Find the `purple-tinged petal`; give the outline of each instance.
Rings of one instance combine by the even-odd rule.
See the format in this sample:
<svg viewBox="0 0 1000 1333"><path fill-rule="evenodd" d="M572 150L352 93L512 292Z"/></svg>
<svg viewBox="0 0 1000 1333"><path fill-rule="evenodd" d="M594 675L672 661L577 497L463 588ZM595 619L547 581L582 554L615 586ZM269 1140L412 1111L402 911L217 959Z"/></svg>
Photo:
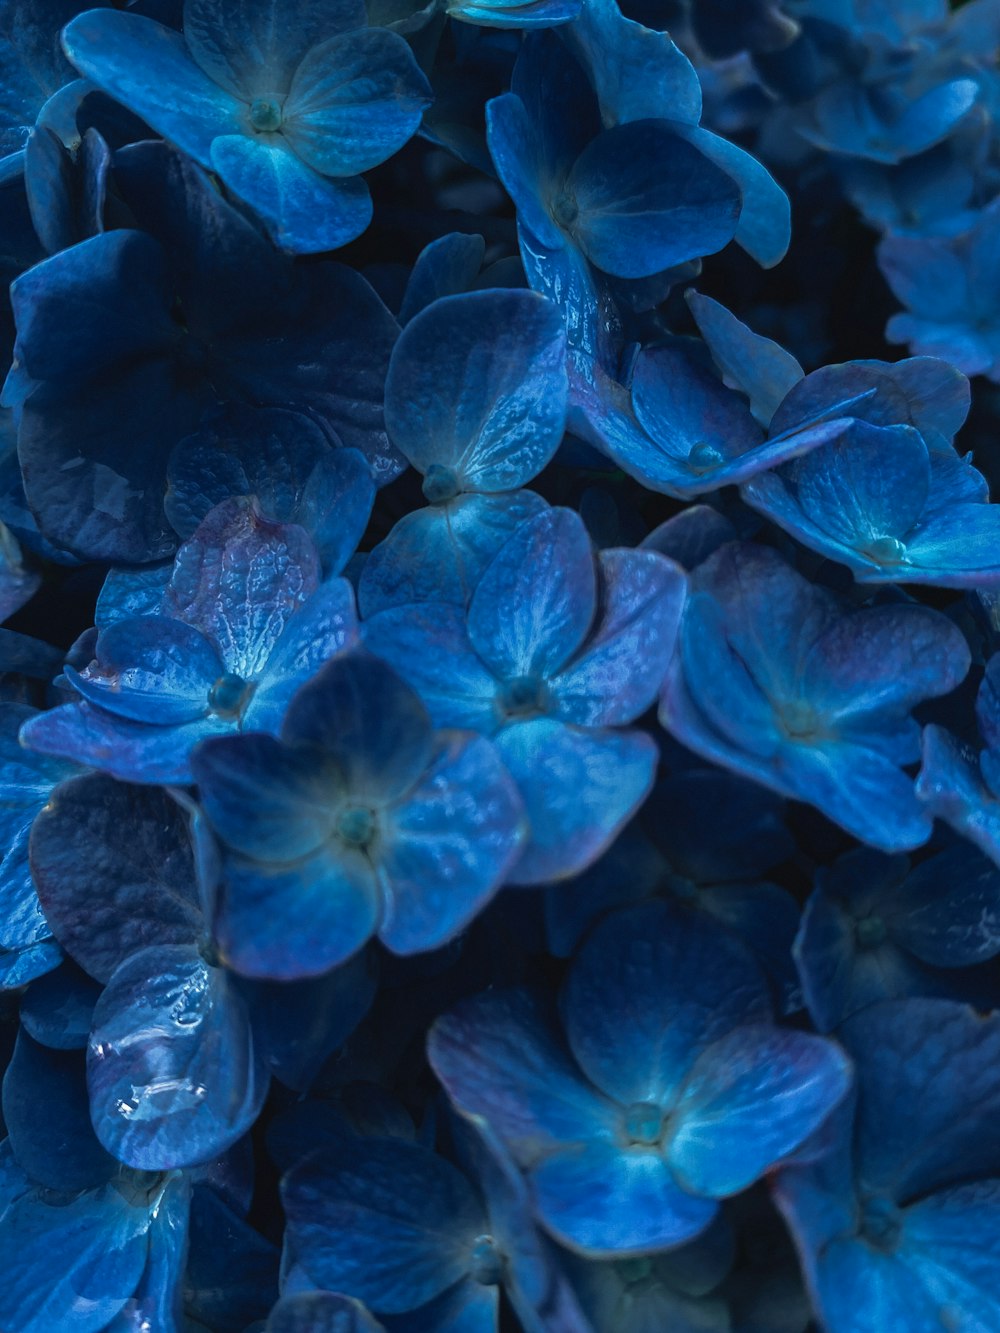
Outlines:
<svg viewBox="0 0 1000 1333"><path fill-rule="evenodd" d="M524 842L525 826L518 791L488 739L455 733L442 738L425 775L401 802L388 811L377 852L379 876L385 907L378 937L394 952L407 954L439 948L462 929L502 885Z"/></svg>
<svg viewBox="0 0 1000 1333"><path fill-rule="evenodd" d="M633 721L653 704L666 672L673 649L686 593L686 580L680 568L654 552L613 549L599 553L599 605L596 628L580 653L550 683L558 717L568 722L593 726L623 725Z"/></svg>
<svg viewBox="0 0 1000 1333"><path fill-rule="evenodd" d="M179 806L157 788L130 786L101 775L83 775L60 785L34 823L31 840L32 871L52 929L74 960L97 980L105 984L121 962L148 946L194 945L204 931L196 888L194 862L186 821Z"/></svg>

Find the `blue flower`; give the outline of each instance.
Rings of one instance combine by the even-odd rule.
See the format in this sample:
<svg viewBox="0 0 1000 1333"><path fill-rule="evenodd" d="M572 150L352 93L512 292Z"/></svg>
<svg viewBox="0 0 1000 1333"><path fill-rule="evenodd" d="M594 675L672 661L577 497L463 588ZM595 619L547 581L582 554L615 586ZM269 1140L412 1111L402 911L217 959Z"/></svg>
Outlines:
<svg viewBox="0 0 1000 1333"><path fill-rule="evenodd" d="M924 729L922 743L923 761L917 785L918 794L930 814L943 820L1000 866L1000 655L994 655L987 663L976 701L976 711L983 748L978 753L939 724L931 724Z"/></svg>
<svg viewBox="0 0 1000 1333"><path fill-rule="evenodd" d="M298 525L266 522L250 501L232 499L214 508L179 552L157 611L119 616L98 633L94 661L80 672L67 665L65 676L81 700L36 717L23 728L23 741L41 752L69 757L130 781L190 783L190 751L203 737L241 730L278 731L291 695L328 660L357 641L357 630L351 586L340 577L321 584L318 552Z"/></svg>
<svg viewBox="0 0 1000 1333"><path fill-rule="evenodd" d="M168 460L176 443L196 432L206 416L209 441L219 402L287 407L309 415L331 441L362 449L380 482L395 476L402 464L384 437L381 385L398 327L361 277L335 263L307 269L277 254L218 193L201 171L164 145L146 142L122 150L116 157L115 179L144 228L107 231L56 255L24 273L11 293L18 325L16 364L5 385L6 402L19 413L18 448L28 504L47 540L86 558L139 563L161 559L173 552L177 541L163 510ZM140 433L145 447L133 447Z"/></svg>
<svg viewBox="0 0 1000 1333"><path fill-rule="evenodd" d="M200 746L191 760L202 804L224 850L216 931L223 955L236 970L250 976L279 979L317 975L348 959L375 933L394 952L405 954L436 948L460 931L502 884L519 851L523 830L520 800L491 743L464 732L435 732L422 703L382 662L356 652L334 660L294 697L278 741L260 733L212 740Z"/></svg>
<svg viewBox="0 0 1000 1333"><path fill-rule="evenodd" d="M464 1003L436 1023L429 1038L430 1061L458 1110L487 1124L524 1171L538 1219L555 1237L580 1252L613 1255L670 1249L704 1232L718 1212L718 1200L742 1191L813 1132L846 1094L850 1083L849 1062L825 1039L774 1027L766 984L748 953L702 918L678 913L665 903L652 902L620 912L595 929L574 962L561 997L565 1036L545 1003L528 991L490 991Z"/></svg>
<svg viewBox="0 0 1000 1333"><path fill-rule="evenodd" d="M284 1296L272 1310L263 1333L384 1333L384 1328L360 1303L346 1296L329 1292L297 1292Z"/></svg>
<svg viewBox="0 0 1000 1333"><path fill-rule="evenodd" d="M371 200L360 174L386 160L416 132L431 91L404 39L386 29L369 29L361 0L301 0L292 7L269 0L250 0L236 7L218 0L187 0L182 35L141 16L94 10L69 23L63 38L66 51L81 72L224 181L227 187L258 214L278 244L295 253L323 251L341 246L364 231L371 217Z"/></svg>
<svg viewBox="0 0 1000 1333"><path fill-rule="evenodd" d="M811 1165L793 1165L777 1173L777 1199L793 1230L818 1316L830 1333L869 1333L925 1327L987 1328L1000 1318L1000 1306L993 1278L1000 1219L997 1177L1000 1173L1000 1142L995 1131L1000 1095L1000 1021L944 999L909 999L877 1003L851 1018L838 1034L856 1063L857 1103L852 1122L849 1106L832 1124L823 1155Z"/></svg>
<svg viewBox="0 0 1000 1333"><path fill-rule="evenodd" d="M987 503L987 482L968 460L959 457L949 440L963 421L967 390L956 370L937 359L922 357L884 367L876 363L861 363L854 369L858 384L872 382L876 394L844 412L854 419L837 437L805 455L747 481L742 492L746 501L813 549L850 567L858 582L903 582L958 587L991 587L1000 580L1000 509ZM780 412L783 420L816 407L810 378L792 391ZM893 388L904 395L910 408L903 417L884 391ZM846 381L849 367L839 367L839 377ZM828 375L827 391L834 391L835 379Z"/></svg>
<svg viewBox="0 0 1000 1333"><path fill-rule="evenodd" d="M973 224L956 236L887 236L880 245L877 259L894 293L907 309L890 317L886 330L888 341L907 344L913 353L944 358L969 375L983 374L1000 381L1000 324L997 319L997 299L1000 288L1000 268L997 263L1000 204L994 202L980 211Z"/></svg>
<svg viewBox="0 0 1000 1333"><path fill-rule="evenodd" d="M887 857L862 848L846 854L831 867L817 872L816 886L805 908L794 950L809 1012L820 1032L832 1030L870 1003L913 995L959 995L964 988L971 994L974 980L944 969L969 968L1000 953L1000 872L974 848L955 841L913 867L906 856ZM985 992L989 983L978 977L980 989Z"/></svg>
<svg viewBox="0 0 1000 1333"><path fill-rule="evenodd" d="M563 438L566 408L565 332L557 307L542 297L527 291L490 290L441 298L411 318L394 349L386 382L386 425L393 443L423 477L422 489L429 506L407 513L366 560L359 584L359 604L365 617L390 606L419 601L446 601L465 606L489 561L519 524L546 508L538 495L520 489L549 463Z"/></svg>
<svg viewBox="0 0 1000 1333"><path fill-rule="evenodd" d="M909 712L919 701L952 691L969 670L970 652L961 632L940 613L918 605L890 604L845 613L831 594L808 583L768 548L734 543L721 548L694 572L676 653L664 689L659 717L668 731L699 754L754 779L787 796L812 803L856 837L890 853L918 846L928 838L932 824L903 768L919 758L920 728Z"/></svg>
<svg viewBox="0 0 1000 1333"><path fill-rule="evenodd" d="M490 736L521 791L532 835L510 878L517 883L538 883L577 872L601 852L648 794L656 767L656 748L648 735L624 729L651 706L666 670L685 593L683 571L657 553L614 550L595 555L581 520L572 511L553 508L522 525L498 552L477 585L467 611L440 602L389 608L364 623L364 641L418 689L438 726L469 726Z"/></svg>

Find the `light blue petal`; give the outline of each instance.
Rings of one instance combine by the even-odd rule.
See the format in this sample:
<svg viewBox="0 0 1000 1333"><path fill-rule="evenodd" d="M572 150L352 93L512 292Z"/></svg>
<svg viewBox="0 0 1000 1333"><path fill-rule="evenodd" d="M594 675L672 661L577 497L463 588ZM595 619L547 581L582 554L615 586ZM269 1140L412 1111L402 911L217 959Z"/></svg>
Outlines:
<svg viewBox="0 0 1000 1333"><path fill-rule="evenodd" d="M433 302L441 298L467 292L473 288L481 270L486 251L485 239L480 235L452 232L438 238L425 246L416 260L410 273L399 313L399 322L403 326Z"/></svg>
<svg viewBox="0 0 1000 1333"><path fill-rule="evenodd" d="M543 717L510 725L495 738L496 747L519 789L529 823L530 837L522 855L507 877L512 884L539 884L580 872L602 853L643 802L652 786L657 760L656 744L642 732L570 726L553 719Z"/></svg>
<svg viewBox="0 0 1000 1333"><path fill-rule="evenodd" d="M93 1125L104 1146L128 1166L147 1171L172 1170L217 1158L248 1131L261 1109L269 1084L269 1073L255 1050L245 1003L221 969L207 966L196 949L155 947L135 954L118 968L98 1002L89 1044L87 1067Z"/></svg>
<svg viewBox="0 0 1000 1333"><path fill-rule="evenodd" d="M299 66L282 109L282 133L296 154L311 168L326 177L350 177L373 168L391 157L418 130L423 111L432 99L431 89L406 42L395 33L381 28L359 28L314 46Z"/></svg>
<svg viewBox="0 0 1000 1333"><path fill-rule="evenodd" d="M425 477L433 466L447 471L449 484L457 491L512 491L534 478L551 459L563 436L567 385L565 366L565 331L557 306L533 292L511 290L477 292L442 298L414 318L396 344L386 385L386 420L393 442Z"/></svg>
<svg viewBox="0 0 1000 1333"><path fill-rule="evenodd" d="M407 954L438 948L459 932L499 889L519 853L526 833L519 794L489 740L456 734L442 740L425 776L400 804L389 812L378 851L379 875L385 902L379 937L392 951Z"/></svg>
<svg viewBox="0 0 1000 1333"><path fill-rule="evenodd" d="M690 289L684 295L720 372L728 385L748 395L754 418L766 428L780 403L803 375L802 368L794 356L775 342L753 332L720 304L711 298Z"/></svg>
<svg viewBox="0 0 1000 1333"><path fill-rule="evenodd" d="M279 136L253 139L241 134L228 133L212 140L209 163L228 187L261 217L273 239L282 248L294 254L308 254L337 249L364 233L372 217L372 202L363 178L350 176L335 180L319 174L299 158Z"/></svg>
<svg viewBox="0 0 1000 1333"><path fill-rule="evenodd" d="M244 135L249 129L241 103L206 76L194 63L182 35L148 18L109 9L96 9L84 13L69 23L62 34L65 52L83 75L205 166L211 166L211 143L219 135Z"/></svg>
<svg viewBox="0 0 1000 1333"><path fill-rule="evenodd" d="M799 1145L820 1126L848 1091L851 1081L851 1063L834 1043L823 1038L762 1025L746 1025L728 1033L701 1052L681 1092L666 1150L668 1160L682 1186L699 1195L720 1198L739 1193Z"/></svg>
<svg viewBox="0 0 1000 1333"><path fill-rule="evenodd" d="M519 217L545 248L558 251L565 246L566 237L551 217L539 189L539 184L545 177L537 135L524 103L515 93L507 93L486 103L487 140L493 163L501 182L513 200Z"/></svg>

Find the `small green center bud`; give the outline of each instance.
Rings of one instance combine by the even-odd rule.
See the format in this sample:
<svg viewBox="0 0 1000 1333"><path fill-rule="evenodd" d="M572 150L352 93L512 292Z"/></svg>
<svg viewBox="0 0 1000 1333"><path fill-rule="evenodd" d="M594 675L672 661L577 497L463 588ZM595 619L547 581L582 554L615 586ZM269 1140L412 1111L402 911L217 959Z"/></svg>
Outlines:
<svg viewBox="0 0 1000 1333"><path fill-rule="evenodd" d="M257 98L251 103L249 115L251 124L256 131L264 133L277 131L282 123L282 112L279 104L274 98Z"/></svg>

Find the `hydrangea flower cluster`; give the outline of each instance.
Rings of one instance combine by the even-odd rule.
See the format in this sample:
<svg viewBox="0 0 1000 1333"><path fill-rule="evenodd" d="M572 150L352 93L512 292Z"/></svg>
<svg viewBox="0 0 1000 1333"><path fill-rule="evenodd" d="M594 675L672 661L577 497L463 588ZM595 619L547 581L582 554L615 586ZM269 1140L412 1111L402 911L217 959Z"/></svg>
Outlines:
<svg viewBox="0 0 1000 1333"><path fill-rule="evenodd" d="M0 411L0 1333L998 1333L1000 1326L1000 515L1000 141L1000 0L0 0L0 222L5 370Z"/></svg>

